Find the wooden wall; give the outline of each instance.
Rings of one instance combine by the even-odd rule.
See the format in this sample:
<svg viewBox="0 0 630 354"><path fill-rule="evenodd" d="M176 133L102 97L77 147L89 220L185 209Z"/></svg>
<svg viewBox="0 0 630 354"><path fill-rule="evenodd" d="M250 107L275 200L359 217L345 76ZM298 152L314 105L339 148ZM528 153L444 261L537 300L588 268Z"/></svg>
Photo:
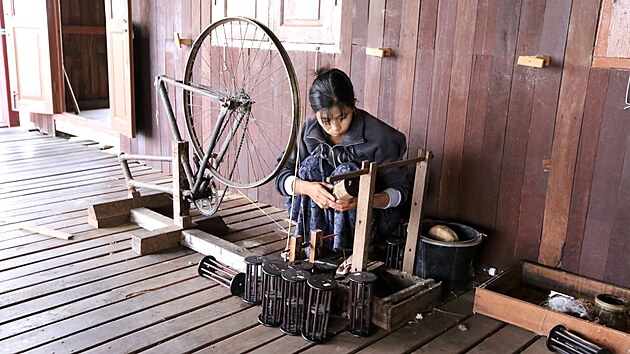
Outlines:
<svg viewBox="0 0 630 354"><path fill-rule="evenodd" d="M414 1L392 0L343 0L344 16L341 53L336 55L310 52L290 52L301 86L304 113L310 113L305 97L315 66L328 64L348 71L354 83L359 105L405 133L411 155L421 147L435 152L425 208L428 216L456 220L478 226L489 234L482 247L481 260L502 269L521 259L529 259L630 287L630 236L630 111L623 109L629 71L590 68L599 7L597 0L430 0ZM194 38L210 21L211 0L155 1L133 0L138 98L138 139L121 139L123 150L143 154L169 154L170 133L161 105L156 113L156 97L152 84L155 74L182 77L188 49L178 49L173 42L173 32L180 32L184 38ZM551 67L537 69L514 65L519 55L551 55ZM395 55L387 58L366 57L365 47L391 47ZM280 198L268 186L259 191L260 198L282 206ZM182 119L179 94L171 92L172 98Z"/></svg>

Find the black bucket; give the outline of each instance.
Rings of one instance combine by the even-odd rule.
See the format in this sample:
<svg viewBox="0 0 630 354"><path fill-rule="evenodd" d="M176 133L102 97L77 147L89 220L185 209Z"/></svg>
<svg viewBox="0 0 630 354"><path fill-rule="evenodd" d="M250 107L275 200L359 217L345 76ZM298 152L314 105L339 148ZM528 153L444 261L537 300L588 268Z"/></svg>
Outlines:
<svg viewBox="0 0 630 354"><path fill-rule="evenodd" d="M416 255L415 275L424 278L431 278L442 283L442 288L444 293L466 289L475 253L484 235L480 232L471 227L459 223L430 220L424 220L422 224ZM453 242L446 242L432 239L422 236L427 234L430 228L436 225L444 225L449 227L457 234L459 241Z"/></svg>

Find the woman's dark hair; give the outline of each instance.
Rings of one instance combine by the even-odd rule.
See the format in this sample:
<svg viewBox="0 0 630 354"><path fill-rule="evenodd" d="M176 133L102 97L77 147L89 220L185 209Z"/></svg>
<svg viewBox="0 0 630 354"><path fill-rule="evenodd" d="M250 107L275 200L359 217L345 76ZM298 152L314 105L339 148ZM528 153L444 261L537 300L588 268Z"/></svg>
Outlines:
<svg viewBox="0 0 630 354"><path fill-rule="evenodd" d="M327 67L321 67L315 71L315 78L309 91L309 99L311 107L315 113L321 110L328 110L335 106L341 110L344 105L354 109L355 107L355 97L352 83L347 74L340 70L335 68L331 69Z"/></svg>

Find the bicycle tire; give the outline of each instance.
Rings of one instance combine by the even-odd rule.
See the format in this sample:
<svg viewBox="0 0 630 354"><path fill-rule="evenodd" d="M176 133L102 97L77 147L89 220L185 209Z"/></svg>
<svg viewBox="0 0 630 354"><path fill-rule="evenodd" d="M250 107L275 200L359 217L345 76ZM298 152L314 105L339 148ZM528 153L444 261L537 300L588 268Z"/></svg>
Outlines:
<svg viewBox="0 0 630 354"><path fill-rule="evenodd" d="M233 100L239 103L249 100L250 107L233 105L228 109L224 123L216 126L222 102L183 89L184 114L188 133L195 153L201 161L211 141L215 145L213 152L213 161L206 166L219 181L228 186L239 188L252 188L260 186L274 178L289 158L295 143L299 121L299 94L298 83L292 63L286 51L276 36L263 24L253 19L238 17L230 17L219 20L207 27L193 43L187 62L183 82L187 84L205 88L211 93L225 100ZM219 132L216 139L210 139L215 128ZM234 136L229 138L230 129L234 131ZM216 162L217 155L222 157L220 163Z"/></svg>

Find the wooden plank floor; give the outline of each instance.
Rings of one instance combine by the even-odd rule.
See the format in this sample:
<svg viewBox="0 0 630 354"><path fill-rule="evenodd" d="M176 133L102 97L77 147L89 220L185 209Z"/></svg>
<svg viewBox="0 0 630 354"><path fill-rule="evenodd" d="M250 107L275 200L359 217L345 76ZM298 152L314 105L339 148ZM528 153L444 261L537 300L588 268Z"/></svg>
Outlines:
<svg viewBox="0 0 630 354"><path fill-rule="evenodd" d="M94 203L126 198L124 179L115 156L84 143L75 143L19 128L3 128L0 134L0 353L30 352L49 353L87 352L102 353L148 352L155 353L229 353L244 352L267 353L321 352L332 353L463 353L547 353L543 339L533 333L472 312L473 291L467 292L391 334L379 329L369 338L356 338L345 332L346 320L334 317L330 322L331 340L325 344L314 345L301 338L283 335L278 329L261 326L257 321L260 307L250 306L215 282L197 275L197 264L203 256L183 247L145 257L132 253L130 239L136 233L146 232L133 224L96 230L87 223L87 207ZM232 196L222 204L220 212L231 231L225 238L258 254L277 254L286 244L278 228L287 226L283 210L267 205L260 206L270 218L244 198ZM71 240L58 239L19 229L25 222L74 234ZM139 180L170 184L169 177L140 164L133 164L132 169Z"/></svg>

